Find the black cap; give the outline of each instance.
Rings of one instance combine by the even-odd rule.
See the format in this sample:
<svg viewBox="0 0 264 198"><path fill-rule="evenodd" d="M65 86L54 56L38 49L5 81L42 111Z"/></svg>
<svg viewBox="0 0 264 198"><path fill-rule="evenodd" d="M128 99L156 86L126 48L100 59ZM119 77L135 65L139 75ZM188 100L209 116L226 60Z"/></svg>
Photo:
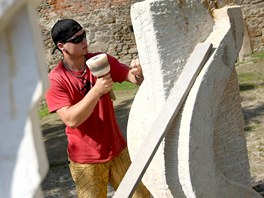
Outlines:
<svg viewBox="0 0 264 198"><path fill-rule="evenodd" d="M57 21L53 27L51 31L51 35L54 43L55 43L55 46L52 52L52 54L58 49L57 44L60 42L65 42L70 38L76 33L82 29L83 29L79 23L72 19L64 19Z"/></svg>

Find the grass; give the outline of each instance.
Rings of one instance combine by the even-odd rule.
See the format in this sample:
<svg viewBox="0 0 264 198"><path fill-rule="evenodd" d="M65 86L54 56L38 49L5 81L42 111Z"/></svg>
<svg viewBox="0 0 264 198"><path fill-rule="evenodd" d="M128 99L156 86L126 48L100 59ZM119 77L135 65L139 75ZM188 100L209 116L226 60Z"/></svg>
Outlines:
<svg viewBox="0 0 264 198"><path fill-rule="evenodd" d="M258 53L254 53L250 56L252 56L252 58L256 58L262 60L264 59L264 52L256 52Z"/></svg>
<svg viewBox="0 0 264 198"><path fill-rule="evenodd" d="M247 91L252 89L264 87L264 75L263 73L259 73L247 71L248 72L240 72L238 75L238 79L240 87L240 91Z"/></svg>
<svg viewBox="0 0 264 198"><path fill-rule="evenodd" d="M249 71L241 72L238 74L238 79L240 87L240 91L246 91L257 88L261 88L264 87L264 73L256 72L253 70ZM256 62L256 60L264 60L264 52L260 52L262 53L254 53L248 57L247 58L248 60L252 62ZM238 67L246 63L244 62L239 62L241 63L237 63L236 67Z"/></svg>
<svg viewBox="0 0 264 198"><path fill-rule="evenodd" d="M42 101L40 105L38 110L38 114L39 118L42 118L48 115L49 115L49 113L46 102L44 101Z"/></svg>
<svg viewBox="0 0 264 198"><path fill-rule="evenodd" d="M255 52L250 55L245 57L244 56L245 60L237 63L236 65L238 66L242 64L246 64L251 62L252 64L252 62L255 63L260 60L264 60L264 52Z"/></svg>
<svg viewBox="0 0 264 198"><path fill-rule="evenodd" d="M131 90L137 88L138 86L128 82L125 82L121 83L115 83L113 87L113 90Z"/></svg>

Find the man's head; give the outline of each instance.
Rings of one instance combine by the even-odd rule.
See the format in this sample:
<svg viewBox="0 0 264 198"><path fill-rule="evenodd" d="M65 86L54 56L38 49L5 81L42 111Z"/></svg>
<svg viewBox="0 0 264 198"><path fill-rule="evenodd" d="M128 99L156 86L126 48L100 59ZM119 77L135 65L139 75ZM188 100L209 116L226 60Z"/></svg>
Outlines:
<svg viewBox="0 0 264 198"><path fill-rule="evenodd" d="M61 50L58 47L58 43L63 43L68 42L69 39L78 32L83 29L81 25L79 23L72 19L63 19L56 22L51 31L51 35L54 43L55 43L55 48L54 48L52 53L54 53L57 49Z"/></svg>

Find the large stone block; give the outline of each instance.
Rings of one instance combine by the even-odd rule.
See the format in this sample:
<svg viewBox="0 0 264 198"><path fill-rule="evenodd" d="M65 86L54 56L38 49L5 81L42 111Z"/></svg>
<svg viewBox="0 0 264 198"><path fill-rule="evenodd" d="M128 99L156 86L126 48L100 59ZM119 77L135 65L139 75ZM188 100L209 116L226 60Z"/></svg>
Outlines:
<svg viewBox="0 0 264 198"><path fill-rule="evenodd" d="M243 21L240 8L236 7L219 9L214 12L214 22L202 5L195 0L183 5L178 4L174 1L145 1L132 6L132 17L139 54L143 68L145 79L137 94L133 103L129 118L127 134L129 150L133 161L136 155L140 155L139 148L148 134L154 121L158 122L158 115L172 89L196 44L203 41L213 44L214 50L195 82L181 110L170 125L165 137L145 173L143 181L154 197L259 197L250 187L250 175L243 127L243 123L237 79L234 67L243 39Z"/></svg>
<svg viewBox="0 0 264 198"><path fill-rule="evenodd" d="M204 6L200 3L193 3L183 6L177 4L176 1L145 1L132 5L131 15L139 54L143 68L145 79L136 96L130 113L128 125L128 140L129 148L132 158L134 157L147 134L150 130L152 124L155 120L164 103L182 70L190 54L193 50L197 43L204 41L211 33L214 23ZM177 145L176 136L174 144L168 147L167 141L167 137L165 137L144 176L143 180L150 190L152 194L158 197L163 197L182 196L183 194L176 174L172 174L168 173L169 169L165 166L177 165L177 155L176 151ZM172 127L172 130L177 126L175 122ZM173 172L177 172L177 168L173 167ZM151 187L147 184L151 181ZM169 158L169 162L164 158ZM159 166L159 171L156 170Z"/></svg>

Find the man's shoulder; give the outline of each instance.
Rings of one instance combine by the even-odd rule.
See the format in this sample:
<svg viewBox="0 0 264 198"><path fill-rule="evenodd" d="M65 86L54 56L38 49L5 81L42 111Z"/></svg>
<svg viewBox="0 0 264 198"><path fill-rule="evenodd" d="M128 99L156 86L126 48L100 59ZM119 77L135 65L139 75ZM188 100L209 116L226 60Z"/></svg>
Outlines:
<svg viewBox="0 0 264 198"><path fill-rule="evenodd" d="M50 77L48 78L52 78L56 77L61 76L62 72L63 74L64 68L62 62L59 62L57 66L56 66L50 71L48 75Z"/></svg>

